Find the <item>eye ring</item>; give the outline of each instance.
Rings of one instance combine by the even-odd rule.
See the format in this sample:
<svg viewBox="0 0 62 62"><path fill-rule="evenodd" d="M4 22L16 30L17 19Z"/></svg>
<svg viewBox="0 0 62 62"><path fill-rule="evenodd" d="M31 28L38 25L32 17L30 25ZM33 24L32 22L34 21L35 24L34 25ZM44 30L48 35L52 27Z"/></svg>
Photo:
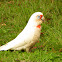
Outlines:
<svg viewBox="0 0 62 62"><path fill-rule="evenodd" d="M40 16L37 16L37 19L40 19Z"/></svg>

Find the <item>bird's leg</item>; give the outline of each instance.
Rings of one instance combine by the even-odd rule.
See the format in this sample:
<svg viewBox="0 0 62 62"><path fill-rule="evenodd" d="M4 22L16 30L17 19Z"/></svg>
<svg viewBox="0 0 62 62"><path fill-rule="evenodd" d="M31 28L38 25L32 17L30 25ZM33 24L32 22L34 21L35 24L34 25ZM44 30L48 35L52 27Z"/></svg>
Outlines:
<svg viewBox="0 0 62 62"><path fill-rule="evenodd" d="M26 48L26 51L27 53L30 52L30 47Z"/></svg>

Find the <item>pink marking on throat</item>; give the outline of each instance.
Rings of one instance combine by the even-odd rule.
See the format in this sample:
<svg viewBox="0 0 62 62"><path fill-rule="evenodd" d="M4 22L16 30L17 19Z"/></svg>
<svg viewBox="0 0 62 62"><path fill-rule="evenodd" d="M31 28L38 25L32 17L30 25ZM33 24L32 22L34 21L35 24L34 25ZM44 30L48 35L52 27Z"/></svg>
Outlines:
<svg viewBox="0 0 62 62"><path fill-rule="evenodd" d="M35 27L40 28L41 28L41 25L38 25Z"/></svg>

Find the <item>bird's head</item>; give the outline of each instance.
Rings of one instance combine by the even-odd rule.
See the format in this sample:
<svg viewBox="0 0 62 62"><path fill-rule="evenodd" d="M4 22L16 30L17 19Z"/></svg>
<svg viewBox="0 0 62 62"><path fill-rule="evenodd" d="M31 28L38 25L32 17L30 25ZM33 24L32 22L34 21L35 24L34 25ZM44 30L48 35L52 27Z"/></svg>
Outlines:
<svg viewBox="0 0 62 62"><path fill-rule="evenodd" d="M40 12L36 12L33 14L32 15L30 18L30 19L34 24L35 22L37 26L38 25L43 24L41 23L45 21L44 15L43 17L43 13Z"/></svg>

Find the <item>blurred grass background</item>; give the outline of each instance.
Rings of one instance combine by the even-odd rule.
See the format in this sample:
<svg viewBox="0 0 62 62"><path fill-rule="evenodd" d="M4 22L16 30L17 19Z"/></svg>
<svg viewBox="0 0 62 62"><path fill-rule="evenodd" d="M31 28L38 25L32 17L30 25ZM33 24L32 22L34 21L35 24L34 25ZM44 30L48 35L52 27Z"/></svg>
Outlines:
<svg viewBox="0 0 62 62"><path fill-rule="evenodd" d="M37 47L32 49L32 52L28 53L20 51L12 51L14 52L8 51L1 51L0 54L0 62L9 62L7 61L12 62L62 62L62 0L0 0L0 46L4 44L5 44L13 39L23 30L27 23L31 15L35 12L42 12L44 14L46 22L45 20L45 23L42 24L42 29L41 33L42 33L38 43L33 47Z"/></svg>

